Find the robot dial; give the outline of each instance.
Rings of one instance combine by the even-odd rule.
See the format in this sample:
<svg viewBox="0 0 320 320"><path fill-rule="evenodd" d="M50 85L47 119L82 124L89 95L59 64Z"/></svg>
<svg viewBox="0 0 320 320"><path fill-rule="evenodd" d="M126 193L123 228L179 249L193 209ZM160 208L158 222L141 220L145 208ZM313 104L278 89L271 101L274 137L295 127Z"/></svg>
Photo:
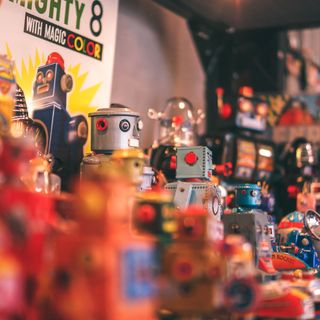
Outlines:
<svg viewBox="0 0 320 320"><path fill-rule="evenodd" d="M131 126L129 121L125 119L124 119L120 121L119 126L120 130L124 132L128 132L129 131Z"/></svg>

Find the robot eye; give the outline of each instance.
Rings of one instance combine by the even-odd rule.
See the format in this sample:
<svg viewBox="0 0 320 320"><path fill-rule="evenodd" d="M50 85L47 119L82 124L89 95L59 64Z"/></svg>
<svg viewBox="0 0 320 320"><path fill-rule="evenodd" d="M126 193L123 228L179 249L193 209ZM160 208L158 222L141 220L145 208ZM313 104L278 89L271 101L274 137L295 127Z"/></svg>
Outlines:
<svg viewBox="0 0 320 320"><path fill-rule="evenodd" d="M137 127L140 132L143 128L143 123L141 119L138 121Z"/></svg>
<svg viewBox="0 0 320 320"><path fill-rule="evenodd" d="M43 72L39 71L41 72L38 72L36 79L37 83L42 83L44 76Z"/></svg>
<svg viewBox="0 0 320 320"><path fill-rule="evenodd" d="M107 120L103 118L101 118L97 120L96 125L96 129L99 131L105 131L107 129L108 125Z"/></svg>
<svg viewBox="0 0 320 320"><path fill-rule="evenodd" d="M48 70L46 73L46 79L47 81L51 81L52 80L54 76L54 72L52 70Z"/></svg>
<svg viewBox="0 0 320 320"><path fill-rule="evenodd" d="M119 126L120 130L124 132L128 132L129 131L131 126L129 121L125 119L124 119L120 121Z"/></svg>
<svg viewBox="0 0 320 320"><path fill-rule="evenodd" d="M256 197L257 195L257 191L256 190L252 190L250 193L252 197Z"/></svg>

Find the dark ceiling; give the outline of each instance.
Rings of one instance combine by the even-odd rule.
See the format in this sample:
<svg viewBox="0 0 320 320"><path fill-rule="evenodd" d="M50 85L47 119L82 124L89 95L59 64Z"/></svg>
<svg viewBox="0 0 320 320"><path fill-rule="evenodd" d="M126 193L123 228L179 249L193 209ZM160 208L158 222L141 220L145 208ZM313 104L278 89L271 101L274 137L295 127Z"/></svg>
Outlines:
<svg viewBox="0 0 320 320"><path fill-rule="evenodd" d="M219 25L225 28L234 28L237 30L245 30L265 28L269 28L294 29L307 27L320 26L320 0L152 0L187 18L198 18L206 20L217 26Z"/></svg>

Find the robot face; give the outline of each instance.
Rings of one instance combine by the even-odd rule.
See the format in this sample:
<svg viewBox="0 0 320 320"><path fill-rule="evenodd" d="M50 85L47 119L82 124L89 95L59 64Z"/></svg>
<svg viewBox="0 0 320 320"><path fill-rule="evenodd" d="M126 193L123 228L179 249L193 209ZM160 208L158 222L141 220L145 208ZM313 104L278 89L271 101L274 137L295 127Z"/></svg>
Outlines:
<svg viewBox="0 0 320 320"><path fill-rule="evenodd" d="M92 120L92 150L99 152L100 150L105 152L113 150L133 148L139 148L139 143L140 131L142 128L142 124L141 120L134 116L119 115L115 116L104 115L94 116Z"/></svg>
<svg viewBox="0 0 320 320"><path fill-rule="evenodd" d="M35 108L37 109L45 105L54 103L59 105L61 107L66 108L66 102L67 92L71 91L73 85L73 81L71 76L65 73L61 66L57 63L53 63L38 67L38 69L35 81L33 87L33 100L35 103Z"/></svg>
<svg viewBox="0 0 320 320"><path fill-rule="evenodd" d="M255 208L259 207L261 203L261 188L256 185L252 184L245 184L243 185L238 185L236 188L236 204L239 206Z"/></svg>
<svg viewBox="0 0 320 320"><path fill-rule="evenodd" d="M57 73L58 64L54 63L56 64L46 65L38 68L38 72L37 73L36 78L33 89L34 89L34 100L40 100L47 97L51 97L53 96L56 89L55 88L56 85L60 85L57 82Z"/></svg>

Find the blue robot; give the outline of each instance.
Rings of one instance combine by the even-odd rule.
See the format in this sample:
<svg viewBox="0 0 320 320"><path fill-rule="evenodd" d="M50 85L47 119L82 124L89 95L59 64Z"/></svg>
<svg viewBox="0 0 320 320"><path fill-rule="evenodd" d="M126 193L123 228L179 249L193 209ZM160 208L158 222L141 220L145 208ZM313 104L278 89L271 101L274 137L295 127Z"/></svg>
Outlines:
<svg viewBox="0 0 320 320"><path fill-rule="evenodd" d="M263 211L258 209L261 204L261 188L254 184L240 184L235 187L235 204L236 206L233 213L223 215L222 219L224 226L225 234L239 234L244 236L254 249L255 262L258 268L268 273L274 273L275 271L272 261L272 244L270 234L268 215Z"/></svg>
<svg viewBox="0 0 320 320"><path fill-rule="evenodd" d="M51 154L53 159L53 172L59 175L62 180L62 187L64 190L68 189L72 178L79 174L80 166L83 156L83 146L87 140L88 128L87 122L85 117L81 115L71 117L67 110L67 93L71 91L73 86L73 81L71 76L65 73L64 66L64 61L59 53L53 52L48 57L45 65L39 67L37 71L36 79L33 86L33 100L34 110L33 117L34 121L43 127L45 134L45 154Z"/></svg>
<svg viewBox="0 0 320 320"><path fill-rule="evenodd" d="M319 268L319 260L317 252L314 246L310 235L302 230L292 230L288 236L286 246L291 248L290 253L294 255L298 258L305 262L309 267L314 268Z"/></svg>

